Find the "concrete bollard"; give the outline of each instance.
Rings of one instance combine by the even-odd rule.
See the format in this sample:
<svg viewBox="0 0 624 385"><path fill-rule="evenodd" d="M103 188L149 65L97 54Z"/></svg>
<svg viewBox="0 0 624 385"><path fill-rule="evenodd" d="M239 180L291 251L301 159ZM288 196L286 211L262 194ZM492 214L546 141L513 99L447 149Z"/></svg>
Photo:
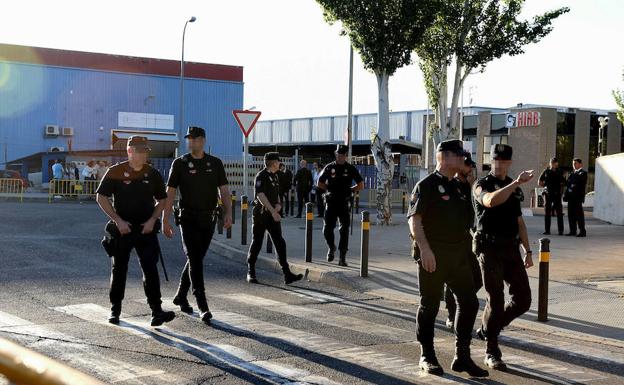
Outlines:
<svg viewBox="0 0 624 385"><path fill-rule="evenodd" d="M358 190L355 194L355 210L356 214L359 214L359 205L360 201L359 192Z"/></svg>
<svg viewBox="0 0 624 385"><path fill-rule="evenodd" d="M246 195L241 196L241 245L247 245L247 219L248 203L247 199L248 199Z"/></svg>
<svg viewBox="0 0 624 385"><path fill-rule="evenodd" d="M223 209L222 203L221 199L218 200L217 213L217 226L218 234L222 235L223 233L224 222Z"/></svg>
<svg viewBox="0 0 624 385"><path fill-rule="evenodd" d="M272 254L273 252L273 246L271 238L268 232L267 231L266 238L266 251L268 254Z"/></svg>
<svg viewBox="0 0 624 385"><path fill-rule="evenodd" d="M306 235L304 248L305 250L305 262L312 262L312 244L313 222L313 203L309 202L306 205L306 227L305 225Z"/></svg>
<svg viewBox="0 0 624 385"><path fill-rule="evenodd" d="M369 243L370 221L369 212L365 210L362 212L361 235L361 242L360 265L360 277L368 277L368 267L369 247Z"/></svg>
<svg viewBox="0 0 624 385"><path fill-rule="evenodd" d="M545 322L548 320L548 288L549 278L550 240L547 238L541 238L539 241L539 278L538 301L538 321Z"/></svg>

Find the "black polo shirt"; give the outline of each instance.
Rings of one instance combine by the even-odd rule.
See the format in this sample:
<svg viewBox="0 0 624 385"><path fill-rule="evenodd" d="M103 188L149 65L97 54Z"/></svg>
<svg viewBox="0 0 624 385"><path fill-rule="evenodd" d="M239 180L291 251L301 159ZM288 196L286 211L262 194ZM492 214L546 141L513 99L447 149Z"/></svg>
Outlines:
<svg viewBox="0 0 624 385"><path fill-rule="evenodd" d="M420 181L413 189L410 208L407 214L408 218L417 214L421 216L423 228L428 242L435 244L457 244L465 241L470 222L466 212L469 199L462 191L460 184L455 178L449 179L436 170Z"/></svg>
<svg viewBox="0 0 624 385"><path fill-rule="evenodd" d="M254 194L256 201L259 193L264 193L270 203L274 206L279 203L279 178L277 173L272 173L268 171L269 170L265 168L256 174L254 186L255 185Z"/></svg>
<svg viewBox="0 0 624 385"><path fill-rule="evenodd" d="M222 161L218 158L204 153L203 159L194 159L190 154L186 154L174 160L172 164L168 181L167 186L180 190L180 208L191 211L204 212L211 212L217 207L219 192L219 187L229 184Z"/></svg>
<svg viewBox="0 0 624 385"><path fill-rule="evenodd" d="M545 186L546 192L551 195L561 195L562 189L565 183L565 179L560 169L554 169L546 168L542 173L539 178L539 182L544 182Z"/></svg>
<svg viewBox="0 0 624 385"><path fill-rule="evenodd" d="M363 179L356 167L347 162L339 164L334 161L324 167L319 176L319 182L327 185L327 191L332 199L327 202L336 200L337 201L343 201L348 199L351 194L351 187L353 186L353 182L358 183L362 182Z"/></svg>
<svg viewBox="0 0 624 385"><path fill-rule="evenodd" d="M508 175L503 181L490 173L476 182L473 192L474 197L476 229L488 235L498 236L508 238L517 238L519 234L518 217L522 216L521 203L524 199L523 191L518 187L503 204L490 208L483 206L483 198L486 193L490 193L503 188L514 181Z"/></svg>
<svg viewBox="0 0 624 385"><path fill-rule="evenodd" d="M152 216L155 206L156 200L161 200L166 198L165 184L161 175L157 170L146 164L138 172L129 166L129 162L126 161L110 167L104 176L97 190L97 193L107 197L113 197L113 206L117 214L125 221L129 222L134 226L138 226L144 223Z"/></svg>

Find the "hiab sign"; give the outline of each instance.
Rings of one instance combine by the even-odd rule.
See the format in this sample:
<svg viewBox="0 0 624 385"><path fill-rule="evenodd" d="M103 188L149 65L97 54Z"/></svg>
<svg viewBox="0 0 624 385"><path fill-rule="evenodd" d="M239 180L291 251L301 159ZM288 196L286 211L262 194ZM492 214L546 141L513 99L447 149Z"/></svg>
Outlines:
<svg viewBox="0 0 624 385"><path fill-rule="evenodd" d="M535 127L539 126L541 122L540 117L540 112L534 111L523 111L513 114L508 114L506 118L506 126L510 128L515 127Z"/></svg>

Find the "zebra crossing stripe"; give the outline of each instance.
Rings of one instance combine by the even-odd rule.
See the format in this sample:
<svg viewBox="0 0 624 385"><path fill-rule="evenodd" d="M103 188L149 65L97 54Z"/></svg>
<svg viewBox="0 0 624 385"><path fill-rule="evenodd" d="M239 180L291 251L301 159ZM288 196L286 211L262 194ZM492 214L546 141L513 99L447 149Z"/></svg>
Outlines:
<svg viewBox="0 0 624 385"><path fill-rule="evenodd" d="M302 306L290 304L243 293L220 295L217 297L241 303L247 305L264 307L271 311L328 325L342 328L367 334L373 334L396 341L406 342L415 340L415 334L414 332L375 323L353 317L341 315L318 309Z"/></svg>
<svg viewBox="0 0 624 385"><path fill-rule="evenodd" d="M140 385L154 382L142 379L155 376L169 383L182 383L181 378L167 373L162 370L148 369L122 361L106 357L95 351L82 340L73 337L33 323L5 312L0 311L0 334L6 334L12 339L19 341L27 342L31 336L43 339L32 346L35 350L46 352L72 366L94 374L107 383L114 383L123 382L127 384Z"/></svg>
<svg viewBox="0 0 624 385"><path fill-rule="evenodd" d="M133 335L137 335L147 339L155 340L166 345L183 351L205 362L224 370L235 369L240 372L248 373L248 377L260 378L270 383L288 385L303 384L338 385L340 384L324 377L313 375L305 370L271 362L258 360L252 353L240 348L225 344L212 344L198 340L191 336L175 331L168 327L152 328L147 321L122 315L122 319L119 326L110 325L106 320L108 310L96 304L87 303L54 308L54 310L77 317L86 321L113 327Z"/></svg>

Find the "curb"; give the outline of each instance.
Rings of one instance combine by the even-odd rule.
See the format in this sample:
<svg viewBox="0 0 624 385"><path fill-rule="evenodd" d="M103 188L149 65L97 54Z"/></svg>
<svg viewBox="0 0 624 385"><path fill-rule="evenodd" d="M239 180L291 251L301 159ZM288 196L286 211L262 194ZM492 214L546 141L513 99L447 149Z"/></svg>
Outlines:
<svg viewBox="0 0 624 385"><path fill-rule="evenodd" d="M359 290L358 286L353 284L353 279L359 277L358 273L347 271L341 272L327 271L304 264L288 262L293 273L300 273L304 274L304 279L314 282L326 284L335 287L346 290ZM220 255L231 260L244 264L246 264L247 252L238 249L223 242L213 238L211 245L211 250ZM258 257L256 267L262 269L282 273L281 267L274 256L261 252Z"/></svg>

